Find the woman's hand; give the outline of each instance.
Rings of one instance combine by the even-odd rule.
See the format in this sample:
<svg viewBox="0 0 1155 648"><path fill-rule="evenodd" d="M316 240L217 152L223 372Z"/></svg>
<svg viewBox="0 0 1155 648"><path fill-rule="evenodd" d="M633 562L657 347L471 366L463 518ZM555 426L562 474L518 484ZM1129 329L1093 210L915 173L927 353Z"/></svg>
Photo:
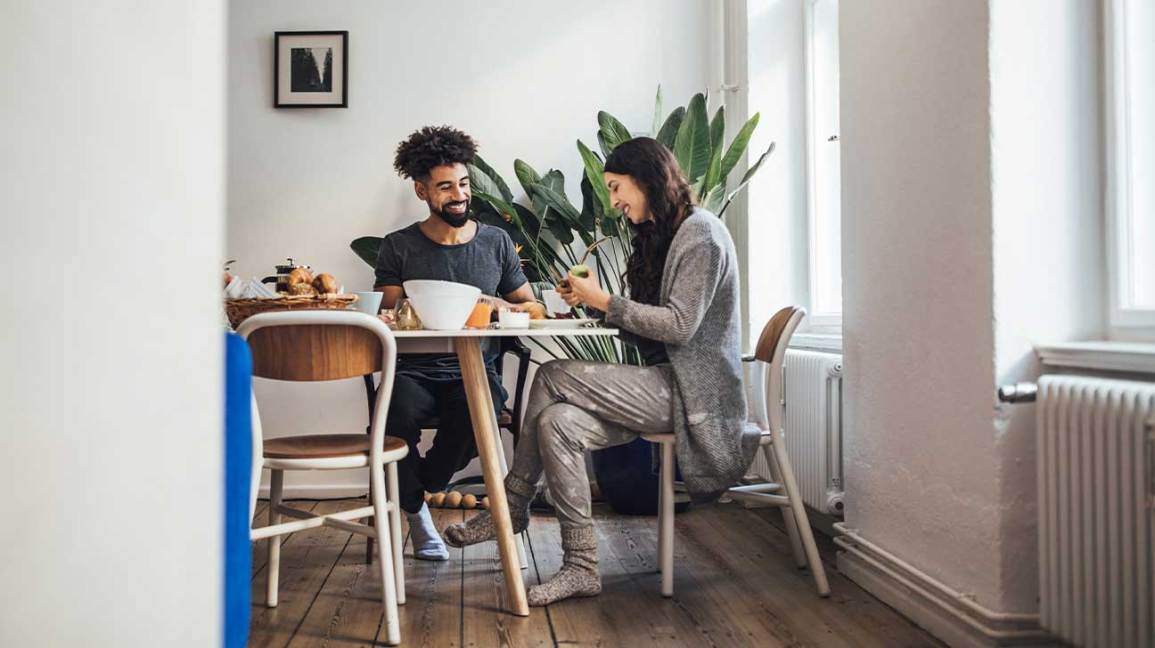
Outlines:
<svg viewBox="0 0 1155 648"><path fill-rule="evenodd" d="M571 307L582 304L608 313L610 294L603 290L597 280L592 276L585 278L575 276L571 273L567 277L565 282L557 287L558 292L562 299Z"/></svg>

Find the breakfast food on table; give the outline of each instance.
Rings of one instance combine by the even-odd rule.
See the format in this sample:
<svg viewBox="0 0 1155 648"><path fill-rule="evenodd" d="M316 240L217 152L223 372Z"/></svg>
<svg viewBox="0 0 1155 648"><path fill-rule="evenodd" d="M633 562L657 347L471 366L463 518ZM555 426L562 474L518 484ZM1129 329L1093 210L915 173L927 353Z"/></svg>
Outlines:
<svg viewBox="0 0 1155 648"><path fill-rule="evenodd" d="M312 280L312 285L318 294L337 294L338 290L338 284L333 275L326 273L320 273Z"/></svg>

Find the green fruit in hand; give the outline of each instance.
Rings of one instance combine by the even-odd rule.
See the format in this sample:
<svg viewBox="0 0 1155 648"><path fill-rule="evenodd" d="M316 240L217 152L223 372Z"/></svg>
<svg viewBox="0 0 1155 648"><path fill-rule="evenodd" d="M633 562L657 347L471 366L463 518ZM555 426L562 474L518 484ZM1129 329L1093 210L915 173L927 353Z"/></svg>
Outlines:
<svg viewBox="0 0 1155 648"><path fill-rule="evenodd" d="M573 276L581 278L588 278L590 275L590 270L588 266L583 264L579 264L571 267L570 272Z"/></svg>

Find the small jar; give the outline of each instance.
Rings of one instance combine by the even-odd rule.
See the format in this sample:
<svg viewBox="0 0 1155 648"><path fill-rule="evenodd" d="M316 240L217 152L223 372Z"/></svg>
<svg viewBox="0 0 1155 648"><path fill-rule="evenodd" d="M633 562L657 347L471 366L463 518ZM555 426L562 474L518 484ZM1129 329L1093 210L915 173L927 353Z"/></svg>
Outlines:
<svg viewBox="0 0 1155 648"><path fill-rule="evenodd" d="M415 330L421 328L421 323L409 300L403 297L397 304L395 313L396 328L400 330Z"/></svg>

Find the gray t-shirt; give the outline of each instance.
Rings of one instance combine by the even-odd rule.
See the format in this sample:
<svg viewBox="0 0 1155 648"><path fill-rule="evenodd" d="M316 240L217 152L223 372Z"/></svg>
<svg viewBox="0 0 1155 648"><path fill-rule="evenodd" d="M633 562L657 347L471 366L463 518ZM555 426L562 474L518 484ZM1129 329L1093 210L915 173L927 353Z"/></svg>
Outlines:
<svg viewBox="0 0 1155 648"><path fill-rule="evenodd" d="M508 234L497 227L479 223L476 235L468 242L455 245L445 245L434 242L424 235L418 224L414 224L385 236L379 250L375 271L375 286L402 286L404 281L418 279L450 281L476 286L486 295L503 296L519 288L527 282L515 246ZM403 355L398 362L398 374L416 374L426 378L452 380L460 379L461 373L456 357L449 355ZM486 353L487 364L492 371L493 353ZM492 345L495 354L497 345Z"/></svg>

